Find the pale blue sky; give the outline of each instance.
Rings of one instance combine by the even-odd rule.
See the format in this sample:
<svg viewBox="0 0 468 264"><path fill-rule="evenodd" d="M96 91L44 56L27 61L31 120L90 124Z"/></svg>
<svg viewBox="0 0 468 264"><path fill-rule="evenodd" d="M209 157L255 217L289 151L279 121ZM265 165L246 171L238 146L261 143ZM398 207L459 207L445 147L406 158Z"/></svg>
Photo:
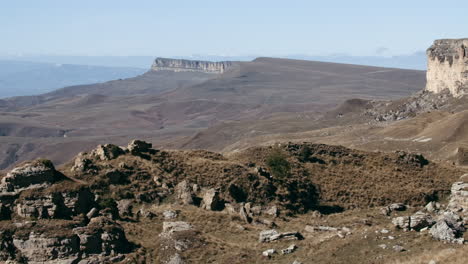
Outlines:
<svg viewBox="0 0 468 264"><path fill-rule="evenodd" d="M0 0L0 55L17 54L99 55L189 56L193 54L277 56L295 54L322 55L345 53L352 55L405 54L426 49L434 39L468 37L468 1L464 0L404 0L381 1L375 0L324 1L276 0L237 0L233 1L211 0L125 0Z"/></svg>

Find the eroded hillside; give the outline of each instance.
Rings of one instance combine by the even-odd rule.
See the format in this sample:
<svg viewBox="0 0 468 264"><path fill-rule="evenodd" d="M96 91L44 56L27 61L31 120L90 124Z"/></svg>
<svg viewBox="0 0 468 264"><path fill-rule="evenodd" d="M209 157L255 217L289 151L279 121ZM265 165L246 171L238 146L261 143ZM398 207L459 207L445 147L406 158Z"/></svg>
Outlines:
<svg viewBox="0 0 468 264"><path fill-rule="evenodd" d="M460 246L444 246L433 238L444 239L450 242L459 241L462 230L454 229L453 238L440 236L437 230L448 220L431 220L445 214L439 202L450 199L449 208L465 208L456 191L463 187L452 186L464 172L454 167L428 161L423 156L400 152L391 154L357 151L341 147L316 144L289 144L271 147L256 147L229 157L209 151L189 151L153 149L151 144L141 141L133 141L125 148L109 144L100 146L88 153L83 153L57 170L49 160L40 160L24 163L3 176L0 184L2 243L0 259L29 263L40 262L87 261L91 263L115 262L128 263L198 263L202 262L237 263L291 263L295 260L305 263L312 259L317 263L373 263L378 260L392 261L419 258L427 249L439 247L456 249ZM413 214L429 202L433 208ZM411 225L406 226L405 215L412 215ZM430 236L420 229L433 227ZM414 230L406 233L400 229Z"/></svg>

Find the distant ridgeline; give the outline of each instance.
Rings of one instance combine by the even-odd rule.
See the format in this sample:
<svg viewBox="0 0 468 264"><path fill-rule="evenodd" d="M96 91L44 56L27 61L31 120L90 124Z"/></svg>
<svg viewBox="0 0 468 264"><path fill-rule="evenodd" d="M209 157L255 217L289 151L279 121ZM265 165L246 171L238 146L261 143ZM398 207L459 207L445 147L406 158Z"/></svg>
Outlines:
<svg viewBox="0 0 468 264"><path fill-rule="evenodd" d="M180 59L156 58L151 68L152 71L162 71L187 72L185 71L194 72L198 72L219 74L225 72L226 70L234 65L234 63L230 61L215 62L205 61L196 61Z"/></svg>
<svg viewBox="0 0 468 264"><path fill-rule="evenodd" d="M428 62L426 90L437 93L447 90L454 96L458 97L468 93L468 38L464 39L446 39L436 40L432 46L427 50Z"/></svg>

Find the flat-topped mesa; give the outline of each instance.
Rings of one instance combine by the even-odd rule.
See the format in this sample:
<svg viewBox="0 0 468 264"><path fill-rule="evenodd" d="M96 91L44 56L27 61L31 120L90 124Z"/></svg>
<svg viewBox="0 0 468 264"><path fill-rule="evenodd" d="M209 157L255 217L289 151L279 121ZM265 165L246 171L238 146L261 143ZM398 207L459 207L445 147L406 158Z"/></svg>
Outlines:
<svg viewBox="0 0 468 264"><path fill-rule="evenodd" d="M434 41L434 43L427 51L428 60L427 79L426 90L436 93L439 93L447 89L453 96L458 97L468 93L468 38L463 39L443 39Z"/></svg>
<svg viewBox="0 0 468 264"><path fill-rule="evenodd" d="M214 62L206 61L201 61L178 59L156 58L151 68L152 71L160 71L167 70L165 71L184 72L198 72L219 74L224 72L234 64L230 61Z"/></svg>

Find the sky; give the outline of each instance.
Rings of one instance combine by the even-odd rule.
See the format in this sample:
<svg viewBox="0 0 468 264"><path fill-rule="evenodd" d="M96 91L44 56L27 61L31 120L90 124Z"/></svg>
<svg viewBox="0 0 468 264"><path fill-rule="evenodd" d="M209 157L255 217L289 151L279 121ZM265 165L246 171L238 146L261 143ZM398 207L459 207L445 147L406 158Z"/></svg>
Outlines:
<svg viewBox="0 0 468 264"><path fill-rule="evenodd" d="M295 54L320 55L345 54L356 56L378 55L383 56L409 54L427 49L434 39L468 37L468 0L404 0L381 1L371 0L329 0L325 1L303 0L238 0L234 1L222 0L69 0L0 0L0 55L41 55L132 56L139 55L162 56L189 56L195 54L206 54L224 56L243 56L247 55L280 56Z"/></svg>

